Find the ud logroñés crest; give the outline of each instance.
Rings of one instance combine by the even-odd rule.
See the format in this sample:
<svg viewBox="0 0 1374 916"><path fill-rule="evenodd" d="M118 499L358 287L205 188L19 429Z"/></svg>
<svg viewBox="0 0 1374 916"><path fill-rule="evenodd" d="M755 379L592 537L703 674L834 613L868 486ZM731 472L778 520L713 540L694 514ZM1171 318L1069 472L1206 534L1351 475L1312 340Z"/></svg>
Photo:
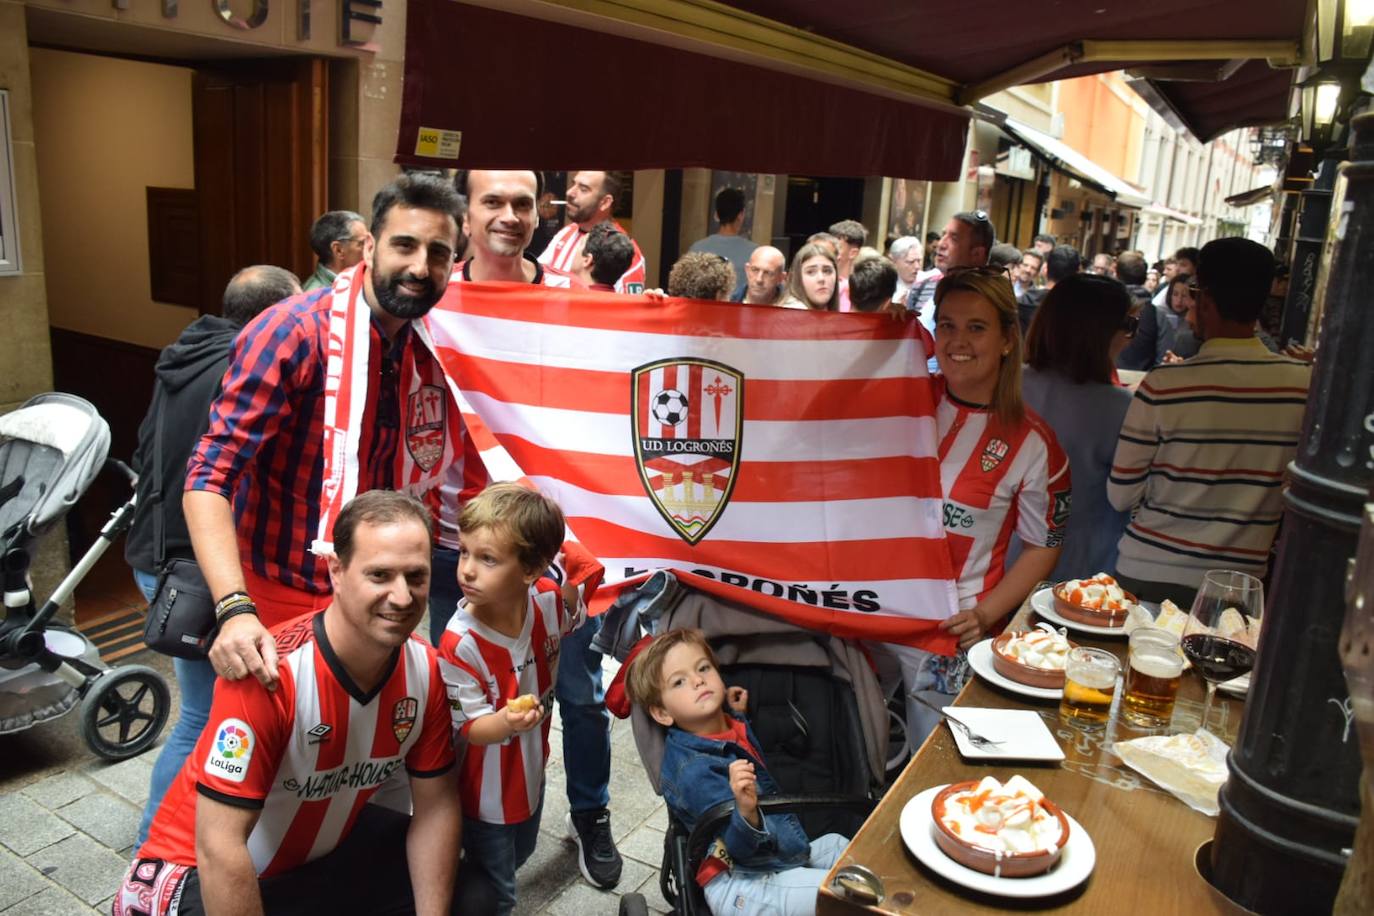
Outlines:
<svg viewBox="0 0 1374 916"><path fill-rule="evenodd" d="M631 374L633 435L636 464L647 494L674 532L692 546L701 541L724 512L737 478L741 449L744 377L739 371L716 361L687 357L660 360L634 369Z"/></svg>

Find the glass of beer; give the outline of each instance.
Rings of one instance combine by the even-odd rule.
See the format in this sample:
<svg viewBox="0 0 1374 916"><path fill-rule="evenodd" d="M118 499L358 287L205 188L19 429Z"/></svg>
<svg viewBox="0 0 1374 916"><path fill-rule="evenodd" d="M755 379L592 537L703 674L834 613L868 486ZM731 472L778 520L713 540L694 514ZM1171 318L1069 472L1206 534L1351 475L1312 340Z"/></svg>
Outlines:
<svg viewBox="0 0 1374 916"><path fill-rule="evenodd" d="M1104 650L1079 646L1070 651L1065 670L1065 685L1059 710L1061 718L1075 724L1093 727L1105 725L1109 718L1112 701L1121 665L1114 655Z"/></svg>
<svg viewBox="0 0 1374 916"><path fill-rule="evenodd" d="M1123 700L1122 714L1133 725L1148 728L1160 728L1168 725L1171 719L1182 673L1184 660L1181 654L1179 637L1167 631L1150 627L1141 627L1130 633L1128 663Z"/></svg>

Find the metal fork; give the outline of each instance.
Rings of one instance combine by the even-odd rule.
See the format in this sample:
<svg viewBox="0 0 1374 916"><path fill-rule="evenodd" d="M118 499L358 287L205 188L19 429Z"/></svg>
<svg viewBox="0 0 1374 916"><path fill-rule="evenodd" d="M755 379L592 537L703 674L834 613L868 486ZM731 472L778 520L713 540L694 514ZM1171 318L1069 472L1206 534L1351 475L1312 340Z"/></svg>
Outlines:
<svg viewBox="0 0 1374 916"><path fill-rule="evenodd" d="M988 738L974 731L963 721L951 715L944 708L939 707L923 698L918 694L912 691L909 695L919 703L940 714L951 726L956 727L961 731L974 747L980 750L991 750L1004 744L1005 742Z"/></svg>

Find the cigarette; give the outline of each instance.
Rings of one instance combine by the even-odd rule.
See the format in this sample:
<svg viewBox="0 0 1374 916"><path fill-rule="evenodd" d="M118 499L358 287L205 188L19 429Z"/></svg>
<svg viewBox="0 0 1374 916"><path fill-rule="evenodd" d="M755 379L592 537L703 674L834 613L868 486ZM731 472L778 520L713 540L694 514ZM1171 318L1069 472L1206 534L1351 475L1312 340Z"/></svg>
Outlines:
<svg viewBox="0 0 1374 916"><path fill-rule="evenodd" d="M552 200L548 202L550 205L561 206L566 206L567 203L566 200Z"/></svg>

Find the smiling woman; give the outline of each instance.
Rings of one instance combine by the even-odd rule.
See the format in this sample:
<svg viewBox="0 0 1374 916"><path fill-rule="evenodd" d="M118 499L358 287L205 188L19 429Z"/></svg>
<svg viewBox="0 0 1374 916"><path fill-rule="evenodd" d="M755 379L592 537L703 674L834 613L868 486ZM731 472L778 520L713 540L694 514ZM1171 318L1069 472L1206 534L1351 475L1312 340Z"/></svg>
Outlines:
<svg viewBox="0 0 1374 916"><path fill-rule="evenodd" d="M1022 420L1021 383L1022 343L1011 282L1003 271L981 268L953 269L939 283L934 294L936 357L949 392L956 400L990 409L1005 423L1013 424Z"/></svg>
<svg viewBox="0 0 1374 916"><path fill-rule="evenodd" d="M958 639L958 653L948 657L905 646L885 646L900 667L907 695L908 738L918 744L939 722L937 715L911 696L917 694L937 707L950 704L967 677L966 651L986 637L998 635L1008 617L1055 565L1062 543L1070 505L1069 463L1048 425L1024 407L1021 398L1021 335L1010 281L1002 271L974 268L948 271L935 290L935 351L941 374L934 378L938 394L937 423L946 538L956 565L959 612L940 625ZM1014 532L1025 548L1008 568L1007 559Z"/></svg>

